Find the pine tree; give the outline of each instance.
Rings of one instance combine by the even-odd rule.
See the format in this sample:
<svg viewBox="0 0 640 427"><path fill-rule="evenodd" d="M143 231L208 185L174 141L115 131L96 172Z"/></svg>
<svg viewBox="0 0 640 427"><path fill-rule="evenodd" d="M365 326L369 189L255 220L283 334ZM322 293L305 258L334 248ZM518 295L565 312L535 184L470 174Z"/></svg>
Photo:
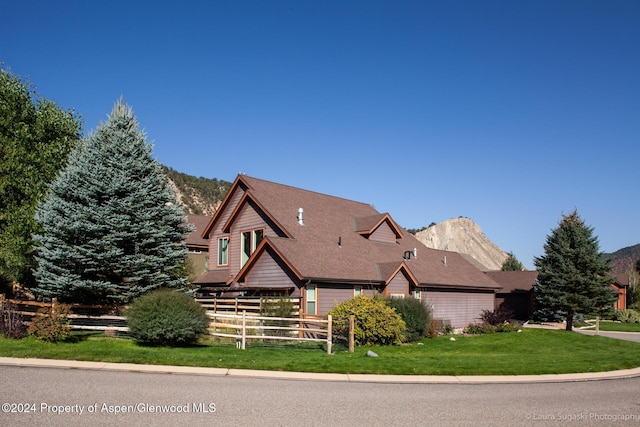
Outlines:
<svg viewBox="0 0 640 427"><path fill-rule="evenodd" d="M525 269L522 263L518 260L517 259L512 252L509 252L507 257L502 266L501 271L524 271Z"/></svg>
<svg viewBox="0 0 640 427"><path fill-rule="evenodd" d="M544 320L556 318L566 319L566 330L572 330L575 314L592 315L610 310L615 299L611 286L614 280L608 276L610 269L609 262L600 251L597 237L593 235L593 228L585 225L576 210L568 215L564 215L557 228L548 236L544 246L545 254L533 260L538 272L538 279L534 288L536 308L536 316Z"/></svg>
<svg viewBox="0 0 640 427"><path fill-rule="evenodd" d="M182 267L187 254L184 238L189 230L182 210L162 171L161 165L152 159L151 148L139 126L131 108L119 99L106 123L101 123L97 130L72 153L66 168L52 185L46 199L38 206L36 217L45 231L36 237L38 269L34 272L39 285L33 291L45 298L55 297L65 302L100 303L125 303L153 289L182 287L187 284Z"/></svg>

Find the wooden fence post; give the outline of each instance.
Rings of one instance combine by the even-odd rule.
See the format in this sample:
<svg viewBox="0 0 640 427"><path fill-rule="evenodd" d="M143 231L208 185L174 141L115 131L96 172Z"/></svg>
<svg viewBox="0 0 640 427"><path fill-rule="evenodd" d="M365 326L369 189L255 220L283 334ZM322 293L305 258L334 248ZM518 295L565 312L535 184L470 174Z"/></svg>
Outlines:
<svg viewBox="0 0 640 427"><path fill-rule="evenodd" d="M245 350L246 342L246 310L243 310L242 315L242 334L241 349L244 350Z"/></svg>
<svg viewBox="0 0 640 427"><path fill-rule="evenodd" d="M349 319L349 352L353 353L354 351L354 338L355 320L355 316L350 314Z"/></svg>
<svg viewBox="0 0 640 427"><path fill-rule="evenodd" d="M327 353L330 354L332 353L332 315L328 314L327 333Z"/></svg>

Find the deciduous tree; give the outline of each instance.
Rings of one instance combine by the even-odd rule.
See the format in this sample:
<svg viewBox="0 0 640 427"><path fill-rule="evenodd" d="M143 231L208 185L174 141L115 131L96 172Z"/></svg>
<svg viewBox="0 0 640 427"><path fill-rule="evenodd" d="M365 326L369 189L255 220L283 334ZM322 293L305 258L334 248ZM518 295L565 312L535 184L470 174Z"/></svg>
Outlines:
<svg viewBox="0 0 640 427"><path fill-rule="evenodd" d="M32 234L38 230L34 216L37 204L47 192L47 184L52 181L66 162L69 153L80 139L81 121L73 111L64 111L52 101L47 100L36 94L30 84L23 81L6 69L0 68L0 293L7 292L11 283L19 282L26 286L33 285L32 270L34 266Z"/></svg>

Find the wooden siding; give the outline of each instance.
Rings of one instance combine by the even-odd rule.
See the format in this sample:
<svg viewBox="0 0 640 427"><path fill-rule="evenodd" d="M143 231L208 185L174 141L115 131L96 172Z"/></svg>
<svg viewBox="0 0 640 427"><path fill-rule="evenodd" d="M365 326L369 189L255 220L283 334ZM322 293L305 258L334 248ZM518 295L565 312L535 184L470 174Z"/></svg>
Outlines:
<svg viewBox="0 0 640 427"><path fill-rule="evenodd" d="M271 222L259 212L257 208L252 202L248 202L243 207L236 217L235 220L231 226L229 246L229 267L231 274L236 275L241 268L241 246L242 232L251 230L264 229L264 236L278 236L278 234L274 229Z"/></svg>
<svg viewBox="0 0 640 427"><path fill-rule="evenodd" d="M384 292L384 296L390 296L393 294L402 294L406 297L410 296L409 295L409 282L402 272L398 272L392 280L388 284Z"/></svg>
<svg viewBox="0 0 640 427"><path fill-rule="evenodd" d="M252 267L245 277L245 285L253 287L257 286L271 288L288 288L297 286L288 270L286 266L275 258L272 254L270 250L265 250Z"/></svg>
<svg viewBox="0 0 640 427"><path fill-rule="evenodd" d="M394 232L389 225L387 221L384 221L379 227L375 229L373 233L369 237L370 240L389 243L396 243L396 236Z"/></svg>
<svg viewBox="0 0 640 427"><path fill-rule="evenodd" d="M210 260L214 261L209 263L209 270L217 268L218 252L218 239L221 237L229 237L228 255L229 263L231 262L230 250L232 245L231 238L228 233L223 233L222 228L228 220L235 208L244 194L244 192L239 186L234 193L225 210L221 212L214 227L209 234L209 246ZM230 268L231 264L228 266L222 266L219 268Z"/></svg>
<svg viewBox="0 0 640 427"><path fill-rule="evenodd" d="M479 321L483 310L493 310L495 294L492 292L466 292L444 291L427 291L422 293L421 298L432 311L432 317L436 319L449 320L453 328L462 328Z"/></svg>
<svg viewBox="0 0 640 427"><path fill-rule="evenodd" d="M339 286L340 285L335 286L317 285L317 315L323 316L337 304L350 299L354 298L354 287L349 285Z"/></svg>

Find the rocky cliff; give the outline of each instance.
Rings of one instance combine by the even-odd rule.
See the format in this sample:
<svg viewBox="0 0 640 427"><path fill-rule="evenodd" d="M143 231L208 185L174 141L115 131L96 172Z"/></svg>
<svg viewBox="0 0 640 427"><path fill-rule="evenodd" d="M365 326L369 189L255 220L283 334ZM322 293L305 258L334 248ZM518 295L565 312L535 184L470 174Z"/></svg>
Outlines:
<svg viewBox="0 0 640 427"><path fill-rule="evenodd" d="M436 249L458 252L467 256L467 258L484 271L495 270L500 270L508 255L487 237L473 220L461 217L447 220L416 233L416 238L428 247Z"/></svg>

